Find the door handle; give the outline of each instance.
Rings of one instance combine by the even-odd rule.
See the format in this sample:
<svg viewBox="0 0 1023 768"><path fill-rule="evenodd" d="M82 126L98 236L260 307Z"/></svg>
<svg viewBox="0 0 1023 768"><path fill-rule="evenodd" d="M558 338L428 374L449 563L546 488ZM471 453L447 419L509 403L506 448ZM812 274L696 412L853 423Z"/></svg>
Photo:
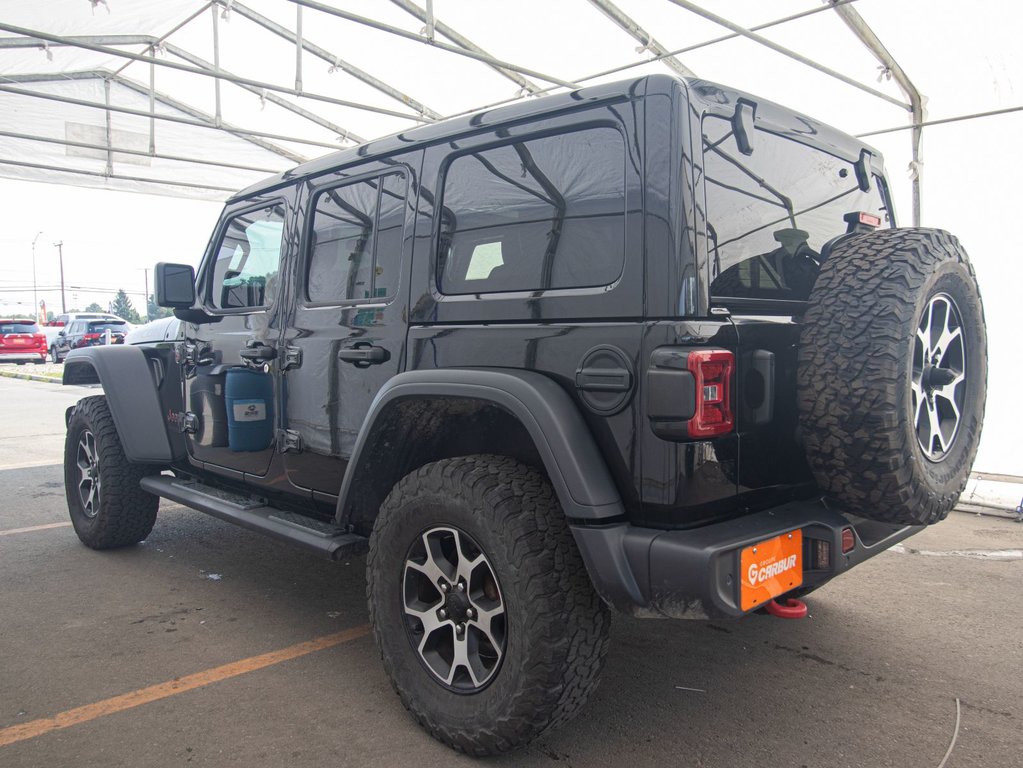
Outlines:
<svg viewBox="0 0 1023 768"><path fill-rule="evenodd" d="M351 363L357 367L367 367L370 365L385 363L390 357L389 353L385 348L378 346L374 346L364 342L363 343L349 347L341 349L338 354L339 360Z"/></svg>
<svg viewBox="0 0 1023 768"><path fill-rule="evenodd" d="M261 344L258 342L250 341L245 348L239 351L239 356L245 360L254 361L267 361L275 359L277 355L277 350L273 347Z"/></svg>

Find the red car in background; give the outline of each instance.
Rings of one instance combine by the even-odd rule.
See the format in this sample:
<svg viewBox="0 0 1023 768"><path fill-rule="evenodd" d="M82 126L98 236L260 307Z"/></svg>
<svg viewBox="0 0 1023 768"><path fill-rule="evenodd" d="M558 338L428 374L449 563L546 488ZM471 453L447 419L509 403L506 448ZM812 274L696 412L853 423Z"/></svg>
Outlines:
<svg viewBox="0 0 1023 768"><path fill-rule="evenodd" d="M48 351L46 338L37 323L33 320L15 319L0 319L0 362L16 362L20 365L29 361L39 364L45 363Z"/></svg>

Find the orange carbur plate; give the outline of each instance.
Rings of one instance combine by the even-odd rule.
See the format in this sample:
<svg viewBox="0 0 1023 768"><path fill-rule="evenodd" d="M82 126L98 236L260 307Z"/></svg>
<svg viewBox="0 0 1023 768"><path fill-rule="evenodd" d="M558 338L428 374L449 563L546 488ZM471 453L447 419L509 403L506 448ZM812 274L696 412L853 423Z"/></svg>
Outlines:
<svg viewBox="0 0 1023 768"><path fill-rule="evenodd" d="M775 597L801 585L803 580L802 530L796 530L742 549L741 557L741 610L746 611L762 605Z"/></svg>

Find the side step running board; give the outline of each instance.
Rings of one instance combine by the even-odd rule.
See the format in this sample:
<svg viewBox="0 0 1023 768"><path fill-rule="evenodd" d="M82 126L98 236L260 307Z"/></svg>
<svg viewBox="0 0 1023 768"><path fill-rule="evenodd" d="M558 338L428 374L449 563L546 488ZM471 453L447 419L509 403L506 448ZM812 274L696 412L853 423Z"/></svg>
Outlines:
<svg viewBox="0 0 1023 768"><path fill-rule="evenodd" d="M364 552L368 545L367 539L325 522L266 505L243 495L167 475L155 475L142 478L141 487L146 491L240 526L299 546L333 560L338 560Z"/></svg>

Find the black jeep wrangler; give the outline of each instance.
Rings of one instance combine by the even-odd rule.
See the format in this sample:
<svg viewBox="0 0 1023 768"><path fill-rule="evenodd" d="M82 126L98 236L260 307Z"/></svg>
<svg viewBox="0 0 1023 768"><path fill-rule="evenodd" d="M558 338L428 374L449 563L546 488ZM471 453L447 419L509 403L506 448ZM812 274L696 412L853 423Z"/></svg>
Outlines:
<svg viewBox="0 0 1023 768"><path fill-rule="evenodd" d="M71 519L82 542L97 549L135 544L150 534L161 496L338 560L368 547L368 604L383 662L404 705L438 740L475 755L518 747L577 712L596 685L608 645L609 607L640 617L737 618L756 610L799 614L800 596L948 514L965 485L978 444L986 390L986 340L982 307L972 267L957 240L942 230L897 228L880 155L861 142L807 117L709 82L654 76L547 97L426 126L314 160L230 198L200 266L158 264L157 296L183 322L180 340L74 350L66 360L64 383L101 382L106 395L85 398L67 412L66 487Z"/></svg>

